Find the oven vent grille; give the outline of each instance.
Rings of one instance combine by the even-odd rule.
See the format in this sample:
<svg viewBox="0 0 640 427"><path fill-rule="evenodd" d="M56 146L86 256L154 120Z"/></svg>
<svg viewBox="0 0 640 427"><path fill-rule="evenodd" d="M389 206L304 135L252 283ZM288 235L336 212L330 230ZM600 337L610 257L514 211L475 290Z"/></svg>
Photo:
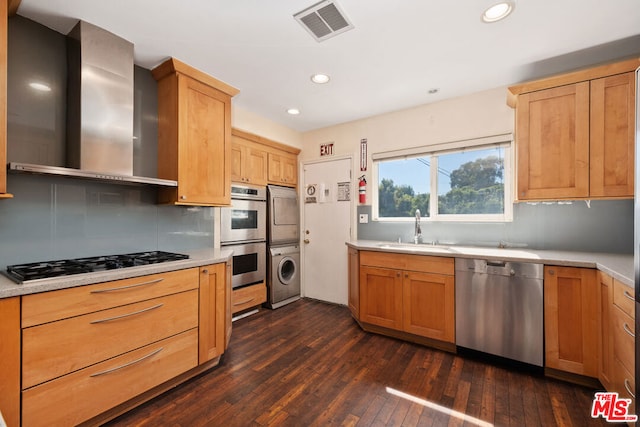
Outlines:
<svg viewBox="0 0 640 427"><path fill-rule="evenodd" d="M316 41L320 42L354 28L354 25L350 22L341 8L335 1L325 0L293 15L296 20L313 36Z"/></svg>

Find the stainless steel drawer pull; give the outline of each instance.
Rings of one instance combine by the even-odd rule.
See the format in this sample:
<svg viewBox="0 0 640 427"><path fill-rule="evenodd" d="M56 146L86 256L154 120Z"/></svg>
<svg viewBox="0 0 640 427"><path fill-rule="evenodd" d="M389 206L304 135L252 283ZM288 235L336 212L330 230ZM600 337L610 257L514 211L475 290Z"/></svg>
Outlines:
<svg viewBox="0 0 640 427"><path fill-rule="evenodd" d="M90 324L95 324L107 322L124 318L132 316L150 311L159 308L163 306L163 303L134 312L121 315L99 320L91 321Z"/></svg>
<svg viewBox="0 0 640 427"><path fill-rule="evenodd" d="M629 380L626 377L624 380L624 385L626 390L630 396L634 399L636 398L635 394L632 392Z"/></svg>
<svg viewBox="0 0 640 427"><path fill-rule="evenodd" d="M141 362L157 354L163 350L163 346L152 352L140 358L119 366L96 373L90 375L90 377L96 377L114 372Z"/></svg>
<svg viewBox="0 0 640 427"><path fill-rule="evenodd" d="M114 288L110 288L98 290L94 290L89 293L93 293L91 294L99 293L112 292L129 289L147 285L154 284L160 282L164 280L163 278L153 280L149 281L130 285Z"/></svg>
<svg viewBox="0 0 640 427"><path fill-rule="evenodd" d="M629 327L626 322L625 322L623 326L624 331L629 335L634 338L635 338L635 334Z"/></svg>
<svg viewBox="0 0 640 427"><path fill-rule="evenodd" d="M242 301L236 302L232 305L236 306L245 304L250 302L256 299L254 298L256 297L252 297L252 298Z"/></svg>
<svg viewBox="0 0 640 427"><path fill-rule="evenodd" d="M626 289L624 292L624 296L632 301L635 301L634 295L633 297Z"/></svg>

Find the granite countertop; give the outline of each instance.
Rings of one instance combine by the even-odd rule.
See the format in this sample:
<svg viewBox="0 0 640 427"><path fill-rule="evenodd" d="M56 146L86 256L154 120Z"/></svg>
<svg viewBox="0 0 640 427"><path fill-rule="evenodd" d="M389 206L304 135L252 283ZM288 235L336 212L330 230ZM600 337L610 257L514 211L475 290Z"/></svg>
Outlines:
<svg viewBox="0 0 640 427"><path fill-rule="evenodd" d="M189 255L189 259L132 267L88 273L78 274L47 279L34 280L27 284L18 284L4 275L0 275L0 298L4 298L56 290L91 284L142 276L152 274L178 270L225 262L230 261L233 251L226 249L215 249L211 248L191 251L180 251Z"/></svg>
<svg viewBox="0 0 640 427"><path fill-rule="evenodd" d="M634 287L634 255L564 251L541 250L510 248L473 247L457 246L445 246L424 244L398 243L379 241L357 240L345 243L349 246L359 250L364 250L413 254L467 258L480 258L492 260L499 260L535 262L552 265L589 268L593 268L603 271L627 286Z"/></svg>

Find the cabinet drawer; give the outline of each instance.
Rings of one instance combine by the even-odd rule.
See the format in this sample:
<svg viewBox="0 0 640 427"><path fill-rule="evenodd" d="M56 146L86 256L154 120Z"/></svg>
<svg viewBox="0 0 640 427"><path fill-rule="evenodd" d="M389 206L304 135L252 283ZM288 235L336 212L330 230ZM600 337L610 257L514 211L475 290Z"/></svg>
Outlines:
<svg viewBox="0 0 640 427"><path fill-rule="evenodd" d="M232 291L232 313L236 313L243 310L256 306L266 301L266 287L264 283L265 282Z"/></svg>
<svg viewBox="0 0 640 427"><path fill-rule="evenodd" d="M393 253L369 251L360 251L360 264L370 266L386 268L441 274L454 275L454 258L420 255L410 255L397 253Z"/></svg>
<svg viewBox="0 0 640 427"><path fill-rule="evenodd" d="M634 365L635 361L635 346L634 329L635 325L633 319L616 306L613 306L613 317L614 351L614 355L624 366L629 372L633 373L635 369Z"/></svg>
<svg viewBox="0 0 640 427"><path fill-rule="evenodd" d="M23 329L22 376L24 389L129 351L149 344L198 326L198 290L191 290L186 292L154 299L33 327Z"/></svg>
<svg viewBox="0 0 640 427"><path fill-rule="evenodd" d="M635 392L635 376L631 372L626 369L620 361L614 358L614 379L613 390L609 390L619 392L619 397L633 400L629 409L629 414L635 414L635 399L633 395Z"/></svg>
<svg viewBox="0 0 640 427"><path fill-rule="evenodd" d="M629 287L614 279L614 287L613 285L614 293L613 300L615 305L617 305L620 309L633 318L635 318L635 305L634 303L635 293L633 288Z"/></svg>
<svg viewBox="0 0 640 427"><path fill-rule="evenodd" d="M150 275L127 279L96 284L24 296L22 300L22 328L27 327L106 309L197 288L198 284L198 268L181 270Z"/></svg>
<svg viewBox="0 0 640 427"><path fill-rule="evenodd" d="M197 352L198 334L196 328L183 333L125 354L29 389L23 392L22 425L31 426L76 425L136 396L188 370L197 366Z"/></svg>

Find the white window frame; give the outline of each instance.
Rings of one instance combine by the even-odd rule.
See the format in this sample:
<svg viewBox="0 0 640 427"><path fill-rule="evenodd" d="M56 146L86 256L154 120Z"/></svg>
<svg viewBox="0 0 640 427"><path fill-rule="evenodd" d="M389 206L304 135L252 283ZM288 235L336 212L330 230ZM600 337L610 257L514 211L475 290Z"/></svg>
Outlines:
<svg viewBox="0 0 640 427"><path fill-rule="evenodd" d="M431 156L429 216L423 218L424 221L461 222L511 222L513 218L513 203L514 199L513 188L514 179L512 166L514 161L513 138L512 133L493 136L453 142L425 147L418 147L400 150L372 154L372 216L374 221L406 222L413 222L414 218L396 217L379 217L378 185L379 181L379 162L386 161ZM438 214L437 176L438 166L438 156L451 153L495 147L497 146L504 147L504 212L500 214Z"/></svg>

